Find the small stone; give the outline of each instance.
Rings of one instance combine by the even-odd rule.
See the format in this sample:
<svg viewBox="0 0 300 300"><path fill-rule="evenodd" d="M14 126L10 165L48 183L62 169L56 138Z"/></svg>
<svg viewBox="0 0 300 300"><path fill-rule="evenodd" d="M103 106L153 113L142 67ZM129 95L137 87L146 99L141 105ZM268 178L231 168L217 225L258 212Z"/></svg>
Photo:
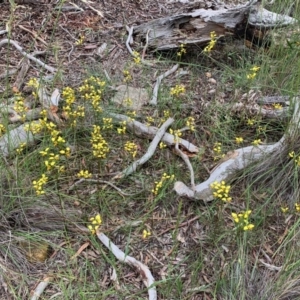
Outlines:
<svg viewBox="0 0 300 300"><path fill-rule="evenodd" d="M216 84L217 82L214 78L210 78L209 77L208 82L212 84Z"/></svg>

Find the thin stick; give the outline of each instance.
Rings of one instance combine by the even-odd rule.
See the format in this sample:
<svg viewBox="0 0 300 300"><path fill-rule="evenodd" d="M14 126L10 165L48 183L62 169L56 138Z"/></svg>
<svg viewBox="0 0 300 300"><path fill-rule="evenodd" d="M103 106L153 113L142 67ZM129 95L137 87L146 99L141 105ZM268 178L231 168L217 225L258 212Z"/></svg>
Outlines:
<svg viewBox="0 0 300 300"><path fill-rule="evenodd" d="M126 46L129 52L133 57L135 56L132 49L131 50L130 41L131 40L133 33L133 26L129 28L127 25L126 28L128 32L128 36L126 42Z"/></svg>
<svg viewBox="0 0 300 300"><path fill-rule="evenodd" d="M116 190L123 196L134 196L137 194L131 194L123 192L122 190L110 182L101 180L94 179L90 179L82 178L81 179L75 182L69 189L69 191L73 190L75 186L76 186L82 183L83 182L100 183L102 183L110 186Z"/></svg>
<svg viewBox="0 0 300 300"><path fill-rule="evenodd" d="M153 90L153 95L151 101L148 103L152 105L157 105L158 92L160 84L161 84L162 79L163 79L173 73L178 69L179 65L177 64L163 74L159 76L156 80L156 82L155 86Z"/></svg>
<svg viewBox="0 0 300 300"><path fill-rule="evenodd" d="M13 40L8 39L4 39L0 41L0 49L3 45L8 44L12 44L23 56L28 58L33 61L39 65L43 67L47 70L52 73L55 73L57 70L54 68L50 66L49 66L40 60L34 57L34 56L29 54L25 52L21 46L19 46L17 42Z"/></svg>
<svg viewBox="0 0 300 300"><path fill-rule="evenodd" d="M148 267L139 261L132 257L126 254L117 247L104 233L97 231L96 234L99 239L114 255L118 260L136 268L142 277L144 283L148 289L148 292L149 300L155 300L157 299L157 295L156 288L154 284L155 280L151 272Z"/></svg>
<svg viewBox="0 0 300 300"><path fill-rule="evenodd" d="M18 25L18 27L27 32L31 34L31 36L32 34L34 38L40 41L46 46L48 46L47 42L40 37L38 35L35 31L32 31L21 25Z"/></svg>
<svg viewBox="0 0 300 300"><path fill-rule="evenodd" d="M134 162L128 167L119 174L114 177L113 179L117 179L122 178L131 174L136 171L139 166L141 166L149 160L153 155L158 145L165 133L168 128L174 121L174 119L170 118L168 118L157 131L155 136L149 146L146 153L139 159Z"/></svg>
<svg viewBox="0 0 300 300"><path fill-rule="evenodd" d="M146 43L143 49L142 56L142 60L144 60L144 59L148 45L149 39L149 32L152 30L150 29L149 28L146 34Z"/></svg>
<svg viewBox="0 0 300 300"><path fill-rule="evenodd" d="M190 172L191 182L191 189L194 190L195 188L194 171L189 159L189 157L179 149L179 139L181 138L177 138L175 148L176 153L181 157L187 166Z"/></svg>

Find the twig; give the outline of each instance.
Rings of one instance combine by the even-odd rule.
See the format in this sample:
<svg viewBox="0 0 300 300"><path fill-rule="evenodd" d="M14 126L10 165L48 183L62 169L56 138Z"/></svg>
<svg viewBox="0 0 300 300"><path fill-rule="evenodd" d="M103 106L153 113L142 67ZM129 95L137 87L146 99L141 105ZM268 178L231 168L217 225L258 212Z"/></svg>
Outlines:
<svg viewBox="0 0 300 300"><path fill-rule="evenodd" d="M82 2L86 4L89 8L95 12L101 17L103 18L104 17L102 12L92 7L88 2L89 1L83 0L81 0Z"/></svg>
<svg viewBox="0 0 300 300"><path fill-rule="evenodd" d="M43 40L43 39L39 37L37 33L34 31L32 31L28 29L21 25L18 25L18 27L27 32L33 35L33 37L41 42L46 46L48 46L47 42Z"/></svg>
<svg viewBox="0 0 300 300"><path fill-rule="evenodd" d="M146 43L143 49L142 55L141 59L142 58L143 61L144 59L148 45L149 39L149 32L152 30L150 29L149 29L146 34Z"/></svg>
<svg viewBox="0 0 300 300"><path fill-rule="evenodd" d="M33 293L33 296L29 299L31 300L35 300L39 299L39 298L45 289L49 284L52 279L51 277L46 277L44 280L39 283Z"/></svg>
<svg viewBox="0 0 300 300"><path fill-rule="evenodd" d="M126 120L126 124L127 128L131 130L135 135L143 137L146 137L150 139L153 139L156 134L158 130L158 128L153 126L148 126L142 123L132 119L124 115L112 113L107 114L115 120L121 122ZM188 151L192 153L198 153L200 149L193 144L184 139L180 138L179 143L179 145ZM169 146L171 146L175 145L175 136L166 132L163 136L161 140L166 144Z"/></svg>
<svg viewBox="0 0 300 300"><path fill-rule="evenodd" d="M7 30L0 30L0 35L2 35L8 32Z"/></svg>
<svg viewBox="0 0 300 300"><path fill-rule="evenodd" d="M97 231L96 234L99 239L114 255L118 260L136 268L142 277L144 282L144 283L148 289L148 292L149 300L155 300L157 299L157 295L156 288L154 284L155 280L153 276L148 267L139 261L132 257L126 254L117 247L104 233Z"/></svg>
<svg viewBox="0 0 300 300"><path fill-rule="evenodd" d="M139 159L134 162L128 167L119 174L114 177L114 179L117 179L122 178L131 174L136 171L137 168L147 162L153 155L158 145L165 133L168 128L174 121L175 120L171 118L167 118L169 119L163 123L161 127L157 130L156 134L149 146L146 153Z"/></svg>
<svg viewBox="0 0 300 300"><path fill-rule="evenodd" d="M123 191L112 183L108 181L99 180L95 179L91 179L81 178L81 179L75 182L69 189L69 191L73 190L75 186L76 186L82 183L83 182L100 183L102 183L110 186L116 190L123 196L134 196L137 194L131 194L123 192Z"/></svg>
<svg viewBox="0 0 300 300"><path fill-rule="evenodd" d="M161 231L158 235L157 233L157 236L160 236L168 232L173 229L180 228L190 224L190 223L195 221L199 219L200 218L199 214L198 216L196 216L193 218L189 220L184 222L177 226L178 225L174 225L168 228L162 232Z"/></svg>
<svg viewBox="0 0 300 300"><path fill-rule="evenodd" d="M191 182L191 189L194 190L195 188L194 171L189 159L189 157L179 149L179 147L178 143L180 138L177 138L176 144L175 147L175 151L183 160L187 166L190 172Z"/></svg>
<svg viewBox="0 0 300 300"><path fill-rule="evenodd" d="M13 40L8 39L4 39L0 41L0 49L3 45L8 44L12 44L23 56L28 58L33 61L39 65L43 67L47 70L52 73L55 73L57 70L54 68L50 66L49 66L40 60L36 58L32 55L29 54L25 52L21 46L19 46L17 42Z"/></svg>
<svg viewBox="0 0 300 300"><path fill-rule="evenodd" d="M149 104L153 105L157 105L158 92L160 84L161 84L162 79L163 79L173 73L178 69L179 65L177 64L163 74L161 75L157 78L155 86L153 90L153 94L152 98L149 103Z"/></svg>
<svg viewBox="0 0 300 300"><path fill-rule="evenodd" d="M132 37L133 31L133 26L129 28L127 25L126 28L128 32L128 36L126 42L126 46L130 54L134 57L134 55L133 50L132 50L130 45L130 41Z"/></svg>

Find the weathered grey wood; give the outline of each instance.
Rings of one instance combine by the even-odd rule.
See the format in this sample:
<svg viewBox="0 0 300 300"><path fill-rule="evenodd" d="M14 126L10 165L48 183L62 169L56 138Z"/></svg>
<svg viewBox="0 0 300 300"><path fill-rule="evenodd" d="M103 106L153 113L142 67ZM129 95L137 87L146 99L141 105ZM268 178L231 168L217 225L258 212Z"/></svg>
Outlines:
<svg viewBox="0 0 300 300"><path fill-rule="evenodd" d="M290 17L273 13L262 8L257 0L252 0L245 4L233 8L227 9L222 6L218 10L206 9L198 9L188 13L184 13L154 20L144 24L134 27L134 36L140 41L144 40L147 33L149 38L148 46L157 50L165 50L176 49L181 44L189 45L196 44L199 46L205 46L211 39L210 34L213 30L219 38L226 35L233 35L238 30L244 33L247 26L262 29L268 29L281 26L286 26L297 21Z"/></svg>

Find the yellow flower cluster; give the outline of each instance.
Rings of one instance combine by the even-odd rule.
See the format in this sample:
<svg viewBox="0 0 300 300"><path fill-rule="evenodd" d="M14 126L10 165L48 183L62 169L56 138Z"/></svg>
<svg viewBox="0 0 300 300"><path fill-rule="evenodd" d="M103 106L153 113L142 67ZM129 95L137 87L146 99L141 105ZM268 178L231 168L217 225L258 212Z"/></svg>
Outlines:
<svg viewBox="0 0 300 300"><path fill-rule="evenodd" d="M44 186L47 182L48 181L48 177L44 174L42 174L41 178L37 180L33 181L33 186L35 190L37 195L40 195L45 194L44 187Z"/></svg>
<svg viewBox="0 0 300 300"><path fill-rule="evenodd" d="M289 156L289 157L293 159L296 165L296 166L300 166L300 155L298 154L296 155L294 151L292 151L288 154Z"/></svg>
<svg viewBox="0 0 300 300"><path fill-rule="evenodd" d="M32 134L36 134L40 133L43 129L44 128L42 123L41 123L37 121L34 121L30 122L24 125L24 130L28 132L30 131Z"/></svg>
<svg viewBox="0 0 300 300"><path fill-rule="evenodd" d="M93 76L91 76L91 77L85 80L84 81L83 85L79 87L79 91L84 99L90 101L95 111L100 112L103 110L100 106L101 99L103 90L105 86L105 81L101 81L100 79Z"/></svg>
<svg viewBox="0 0 300 300"><path fill-rule="evenodd" d="M94 125L93 128L92 136L91 141L93 151L93 155L98 158L106 158L107 153L109 152L109 148L107 143L101 134L100 126Z"/></svg>
<svg viewBox="0 0 300 300"><path fill-rule="evenodd" d="M176 85L175 87L171 88L170 93L171 96L179 97L180 95L184 94L186 90L184 86L182 85Z"/></svg>
<svg viewBox="0 0 300 300"><path fill-rule="evenodd" d="M78 178L83 178L87 179L92 177L92 176L91 172L90 174L88 170L81 170L77 175Z"/></svg>
<svg viewBox="0 0 300 300"><path fill-rule="evenodd" d="M30 79L27 84L27 86L32 88L37 89L39 85L39 83L37 79L35 78L30 78Z"/></svg>
<svg viewBox="0 0 300 300"><path fill-rule="evenodd" d="M281 207L282 214L283 213L287 213L289 210L289 208L285 206L283 207ZM297 211L297 207L295 207L296 209ZM300 207L299 208L300 210Z"/></svg>
<svg viewBox="0 0 300 300"><path fill-rule="evenodd" d="M274 109L279 110L283 108L282 104L278 103L274 103L273 105Z"/></svg>
<svg viewBox="0 0 300 300"><path fill-rule="evenodd" d="M182 137L182 132L179 130L177 130L169 129L170 134L174 135L174 141L175 143L179 142L181 135Z"/></svg>
<svg viewBox="0 0 300 300"><path fill-rule="evenodd" d="M136 111L128 111L126 115L129 116L131 121L135 119L133 118L135 118L137 114Z"/></svg>
<svg viewBox="0 0 300 300"><path fill-rule="evenodd" d="M178 49L177 55L180 59L183 55L184 54L186 54L186 45L184 44L180 44L179 51Z"/></svg>
<svg viewBox="0 0 300 300"><path fill-rule="evenodd" d="M75 108L74 106L76 99L75 95L75 91L71 88L67 87L63 89L62 95L65 101L65 104L62 109L63 111L64 116L66 119L70 119L70 122L74 127L77 123L77 118L81 118L85 116L85 109L84 107L80 105Z"/></svg>
<svg viewBox="0 0 300 300"><path fill-rule="evenodd" d="M255 123L256 122L255 119L247 119L247 125L249 126L253 126Z"/></svg>
<svg viewBox="0 0 300 300"><path fill-rule="evenodd" d="M19 154L21 154L25 148L26 147L26 143L21 143L17 149L16 148L16 153Z"/></svg>
<svg viewBox="0 0 300 300"><path fill-rule="evenodd" d="M226 155L223 152L222 148L222 144L220 142L216 142L214 145L213 149L214 155L214 160L217 160L224 157Z"/></svg>
<svg viewBox="0 0 300 300"><path fill-rule="evenodd" d="M146 229L144 229L142 234L142 238L145 239L146 239L151 236L151 232Z"/></svg>
<svg viewBox="0 0 300 300"><path fill-rule="evenodd" d="M299 203L295 203L295 210L298 212L300 212L300 204Z"/></svg>
<svg viewBox="0 0 300 300"><path fill-rule="evenodd" d="M113 128L112 119L113 118L104 118L102 119L103 123L103 129L111 129Z"/></svg>
<svg viewBox="0 0 300 300"><path fill-rule="evenodd" d="M140 55L137 51L133 51L133 56L134 58L133 59L136 64L140 64L141 63L141 59Z"/></svg>
<svg viewBox="0 0 300 300"><path fill-rule="evenodd" d="M26 113L28 111L28 107L25 104L25 100L21 95L20 93L17 93L14 100L15 100L14 106L14 110L24 119L25 119Z"/></svg>
<svg viewBox="0 0 300 300"><path fill-rule="evenodd" d="M138 149L137 145L133 142L127 141L124 146L125 151L126 151L131 154L133 158L135 158L137 154L137 149Z"/></svg>
<svg viewBox="0 0 300 300"><path fill-rule="evenodd" d="M255 78L257 74L257 71L261 68L257 66L255 66L250 69L251 73L247 74L247 79L251 80Z"/></svg>
<svg viewBox="0 0 300 300"><path fill-rule="evenodd" d="M162 188L166 181L173 181L175 177L174 174L170 175L169 175L166 173L165 172L159 182L155 182L155 186L153 190L152 188L152 193L156 196L161 188Z"/></svg>
<svg viewBox="0 0 300 300"><path fill-rule="evenodd" d="M159 147L161 149L167 148L166 147L167 145L163 142L160 142Z"/></svg>
<svg viewBox="0 0 300 300"><path fill-rule="evenodd" d="M147 126L151 126L154 122L154 118L150 116L147 116L146 119L147 122L146 123Z"/></svg>
<svg viewBox="0 0 300 300"><path fill-rule="evenodd" d="M190 117L187 118L186 125L191 131L195 131L195 120L194 118L190 116Z"/></svg>
<svg viewBox="0 0 300 300"><path fill-rule="evenodd" d="M89 219L89 220L91 224L87 226L89 227L88 228L92 234L95 234L98 229L102 223L102 219L100 215L101 214L97 214L96 216Z"/></svg>
<svg viewBox="0 0 300 300"><path fill-rule="evenodd" d="M125 98L124 101L123 101L126 106L131 106L133 103L132 99L128 98Z"/></svg>
<svg viewBox="0 0 300 300"><path fill-rule="evenodd" d="M216 181L211 184L210 185L210 186L213 191L213 196L217 199L219 199L223 201L224 202L231 202L232 198L230 196L229 198L230 187L231 189L230 185L226 185L225 182L225 181L218 182Z"/></svg>
<svg viewBox="0 0 300 300"><path fill-rule="evenodd" d="M255 140L251 143L253 146L257 146L261 144L262 144L262 143L261 139L257 139Z"/></svg>
<svg viewBox="0 0 300 300"><path fill-rule="evenodd" d="M119 134L125 134L126 132L126 121L123 121L119 124L123 127L119 128L117 128L118 135Z"/></svg>
<svg viewBox="0 0 300 300"><path fill-rule="evenodd" d="M255 227L254 224L249 223L249 217L252 211L250 210L246 210L248 211L242 211L239 213L232 213L231 215L234 221L238 227L243 229L245 231L249 231L253 229Z"/></svg>
<svg viewBox="0 0 300 300"><path fill-rule="evenodd" d="M236 144L240 144L244 142L242 141L244 141L242 137L236 137L235 140Z"/></svg>
<svg viewBox="0 0 300 300"><path fill-rule="evenodd" d="M124 80L122 80L126 83L130 82L132 79L132 77L129 71L128 70L124 70L123 72Z"/></svg>
<svg viewBox="0 0 300 300"><path fill-rule="evenodd" d="M76 40L75 45L78 46L82 45L83 44L85 39L84 35L80 35L79 39Z"/></svg>
<svg viewBox="0 0 300 300"><path fill-rule="evenodd" d="M218 36L216 35L215 31L211 31L213 32L210 32L210 37L211 39L209 43L204 49L203 51L207 53L211 52L211 51L214 47L217 41L216 37Z"/></svg>

